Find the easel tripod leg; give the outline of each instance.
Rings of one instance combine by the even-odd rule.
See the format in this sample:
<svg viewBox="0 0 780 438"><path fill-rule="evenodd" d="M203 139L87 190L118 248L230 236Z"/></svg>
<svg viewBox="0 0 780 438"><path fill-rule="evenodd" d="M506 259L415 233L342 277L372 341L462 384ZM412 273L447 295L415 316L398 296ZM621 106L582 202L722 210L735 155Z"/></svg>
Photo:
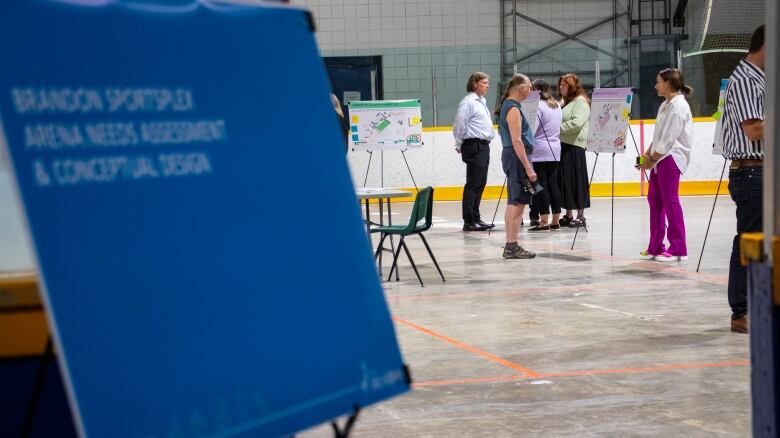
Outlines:
<svg viewBox="0 0 780 438"><path fill-rule="evenodd" d="M595 170L599 156L599 152L595 152L596 157L594 161L593 170L591 173L590 182L589 180L587 191L588 189L588 193L590 192L590 188L595 175ZM570 249L573 250L575 245L578 234L579 228L580 228L580 224L578 222L576 229L574 238ZM586 230L587 232L587 227Z"/></svg>
<svg viewBox="0 0 780 438"><path fill-rule="evenodd" d="M699 272L707 239L714 213L714 211L718 198L721 185L724 177L727 160L724 158L724 162L721 175L719 181L716 192L712 207L711 212L706 230L699 259L697 266L696 272Z"/></svg>
<svg viewBox="0 0 780 438"><path fill-rule="evenodd" d="M331 425L334 432L334 438L348 438L361 410L360 406L356 405L354 407L354 413L348 418L346 423L344 429L340 429L335 421L331 421Z"/></svg>
<svg viewBox="0 0 780 438"><path fill-rule="evenodd" d="M491 223L491 225L494 225L498 210L501 202L508 178L509 177L505 177L505 179L502 185L500 193ZM492 232L492 226L488 232L489 236Z"/></svg>

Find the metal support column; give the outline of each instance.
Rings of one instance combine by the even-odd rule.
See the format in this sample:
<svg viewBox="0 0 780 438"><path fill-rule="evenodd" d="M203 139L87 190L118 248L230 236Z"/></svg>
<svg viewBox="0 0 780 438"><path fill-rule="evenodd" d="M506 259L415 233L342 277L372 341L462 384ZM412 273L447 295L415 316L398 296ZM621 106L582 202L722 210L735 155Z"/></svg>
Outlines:
<svg viewBox="0 0 780 438"><path fill-rule="evenodd" d="M780 154L777 150L777 146L780 139L780 99L780 89L777 85L780 78L780 45L777 40L779 34L776 26L771 24L766 27L766 40L767 44L765 69L766 73L766 83L768 87L766 91L766 109L765 143L764 194L764 235L768 237L765 241L765 252L771 265L775 262L771 245L772 237L780 236L780 192L777 188L780 183ZM767 8L766 23L776 23L780 15L780 8L776 1L767 1Z"/></svg>
<svg viewBox="0 0 780 438"><path fill-rule="evenodd" d="M780 137L780 88L777 84L780 77L780 46L776 27L770 24L766 30L766 55L765 70L766 74L765 127L763 210L763 241L761 246L755 245L751 254L746 254L750 260L748 284L751 346L753 437L780 437L780 416L777 411L780 393L780 291L780 265L775 266L780 260L780 192L776 187L780 181L780 155L775 148ZM765 23L776 23L780 16L780 9L776 1L767 1ZM750 239L743 238L744 244Z"/></svg>

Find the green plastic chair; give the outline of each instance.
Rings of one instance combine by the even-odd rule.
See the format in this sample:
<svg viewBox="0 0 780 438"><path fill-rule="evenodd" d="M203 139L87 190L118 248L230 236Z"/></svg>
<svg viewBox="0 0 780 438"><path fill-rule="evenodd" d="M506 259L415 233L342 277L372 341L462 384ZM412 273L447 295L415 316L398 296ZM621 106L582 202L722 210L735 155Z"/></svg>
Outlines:
<svg viewBox="0 0 780 438"><path fill-rule="evenodd" d="M410 252L405 242L406 237L412 235L419 235L423 242L431 258L443 281L446 282L445 278L430 247L422 233L430 229L432 222L433 192L433 188L429 186L422 189L417 193L409 221L408 225L379 226L371 229L371 233L381 233L381 237L375 255L375 261L383 250L383 243L386 237L393 235L400 236L400 240L397 248L394 254L393 263L388 278L389 282L393 273L396 267L401 248L403 248L408 258L421 285L425 287Z"/></svg>

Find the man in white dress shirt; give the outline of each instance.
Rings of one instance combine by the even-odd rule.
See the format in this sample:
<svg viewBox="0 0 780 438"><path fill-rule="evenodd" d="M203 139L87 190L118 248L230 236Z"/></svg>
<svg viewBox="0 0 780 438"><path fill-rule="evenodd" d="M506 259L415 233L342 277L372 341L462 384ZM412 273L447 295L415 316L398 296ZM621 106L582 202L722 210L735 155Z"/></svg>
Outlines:
<svg viewBox="0 0 780 438"><path fill-rule="evenodd" d="M467 164L466 180L462 199L463 231L486 231L494 226L481 221L479 208L483 192L487 182L489 162L489 144L495 135L490 111L487 106L485 97L490 87L488 74L480 72L475 72L470 77L467 84L468 93L459 104L453 126L453 131L456 151L461 154L462 161Z"/></svg>

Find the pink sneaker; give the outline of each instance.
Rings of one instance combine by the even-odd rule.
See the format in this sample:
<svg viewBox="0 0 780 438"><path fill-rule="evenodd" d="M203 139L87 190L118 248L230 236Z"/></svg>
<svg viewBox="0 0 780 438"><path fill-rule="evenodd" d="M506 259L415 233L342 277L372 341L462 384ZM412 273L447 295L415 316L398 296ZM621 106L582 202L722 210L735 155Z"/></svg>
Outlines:
<svg viewBox="0 0 780 438"><path fill-rule="evenodd" d="M656 256L654 260L661 262L668 262L677 261L677 257L672 255L667 252L665 252L661 254Z"/></svg>

